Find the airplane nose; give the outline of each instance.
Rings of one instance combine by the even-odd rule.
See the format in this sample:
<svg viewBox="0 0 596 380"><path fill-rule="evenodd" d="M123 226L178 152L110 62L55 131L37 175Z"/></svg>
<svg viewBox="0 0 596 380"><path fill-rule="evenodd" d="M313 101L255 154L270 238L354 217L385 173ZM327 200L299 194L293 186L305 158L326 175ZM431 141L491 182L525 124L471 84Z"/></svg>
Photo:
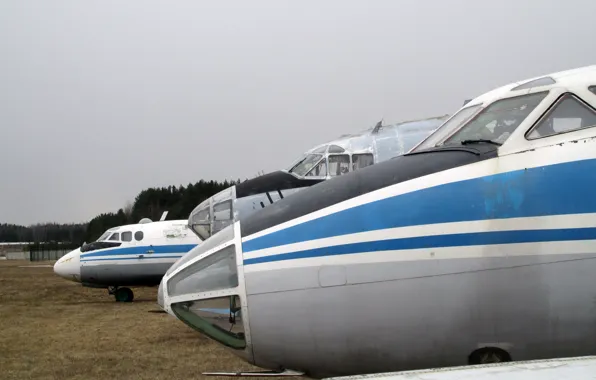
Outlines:
<svg viewBox="0 0 596 380"><path fill-rule="evenodd" d="M61 258L56 262L53 268L55 274L66 279L71 281L80 282L80 249L75 249L77 250L72 251Z"/></svg>

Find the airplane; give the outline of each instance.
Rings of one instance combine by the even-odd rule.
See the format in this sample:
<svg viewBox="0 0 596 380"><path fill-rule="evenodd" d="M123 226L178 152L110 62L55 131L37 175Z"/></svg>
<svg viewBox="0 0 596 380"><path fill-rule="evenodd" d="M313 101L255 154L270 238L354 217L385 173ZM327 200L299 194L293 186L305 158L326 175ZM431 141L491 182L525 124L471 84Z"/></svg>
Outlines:
<svg viewBox="0 0 596 380"><path fill-rule="evenodd" d="M134 292L128 287L151 287L159 285L162 277L170 266L179 258L201 243L201 239L189 230L186 220L164 220L167 215L167 210L159 220L154 222L147 218L141 219L138 224L124 225L108 229L95 242L87 243L61 257L54 265L54 272L59 276L92 288L107 288L110 295L114 295L116 302L132 302L134 298Z"/></svg>
<svg viewBox="0 0 596 380"><path fill-rule="evenodd" d="M587 355L596 353L594 278L596 259L596 148L596 65L534 77L505 85L472 99L406 154L317 184L235 221L212 237L217 239L194 250L162 278L160 301L166 311L253 365L283 374L285 370L317 378L478 364ZM205 308L229 309L228 319Z"/></svg>

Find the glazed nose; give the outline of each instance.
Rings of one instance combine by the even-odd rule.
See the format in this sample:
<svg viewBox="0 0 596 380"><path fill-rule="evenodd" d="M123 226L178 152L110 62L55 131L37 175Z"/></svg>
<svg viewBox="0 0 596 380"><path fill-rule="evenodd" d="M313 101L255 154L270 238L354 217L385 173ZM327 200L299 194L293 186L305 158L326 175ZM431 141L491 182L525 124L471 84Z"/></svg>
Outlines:
<svg viewBox="0 0 596 380"><path fill-rule="evenodd" d="M55 263L54 268L54 273L63 278L76 282L80 282L80 248L69 253L61 258Z"/></svg>

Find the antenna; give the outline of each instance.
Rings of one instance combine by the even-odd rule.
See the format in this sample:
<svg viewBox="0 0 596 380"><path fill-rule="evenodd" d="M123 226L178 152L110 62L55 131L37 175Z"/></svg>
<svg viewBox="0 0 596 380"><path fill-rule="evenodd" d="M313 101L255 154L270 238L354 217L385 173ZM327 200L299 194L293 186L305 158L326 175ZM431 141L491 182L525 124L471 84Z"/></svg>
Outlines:
<svg viewBox="0 0 596 380"><path fill-rule="evenodd" d="M152 220L148 218L142 218L139 222L138 224L141 224L152 223Z"/></svg>
<svg viewBox="0 0 596 380"><path fill-rule="evenodd" d="M167 215L169 211L164 211L160 219L160 221L164 221L165 220Z"/></svg>
<svg viewBox="0 0 596 380"><path fill-rule="evenodd" d="M371 133L371 134L375 134L378 133L378 132L382 126L383 120L382 118L375 126L372 132Z"/></svg>

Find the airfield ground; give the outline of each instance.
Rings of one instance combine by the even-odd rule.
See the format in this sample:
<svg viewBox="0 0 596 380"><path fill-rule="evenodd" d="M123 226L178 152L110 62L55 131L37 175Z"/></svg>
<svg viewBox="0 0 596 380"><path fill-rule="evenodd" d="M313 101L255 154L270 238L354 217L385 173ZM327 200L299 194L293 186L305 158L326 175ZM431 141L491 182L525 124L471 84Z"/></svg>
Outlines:
<svg viewBox="0 0 596 380"><path fill-rule="evenodd" d="M102 289L89 289L57 277L50 267L40 267L54 262L34 263L21 260L2 260L0 264L0 380L23 379L79 379L84 380L103 379L112 380L145 379L157 380L164 379L199 379L203 371L224 371L257 370L221 347L170 316L161 312L156 302L156 288L145 289L135 288L135 301L131 303L118 303Z"/></svg>

